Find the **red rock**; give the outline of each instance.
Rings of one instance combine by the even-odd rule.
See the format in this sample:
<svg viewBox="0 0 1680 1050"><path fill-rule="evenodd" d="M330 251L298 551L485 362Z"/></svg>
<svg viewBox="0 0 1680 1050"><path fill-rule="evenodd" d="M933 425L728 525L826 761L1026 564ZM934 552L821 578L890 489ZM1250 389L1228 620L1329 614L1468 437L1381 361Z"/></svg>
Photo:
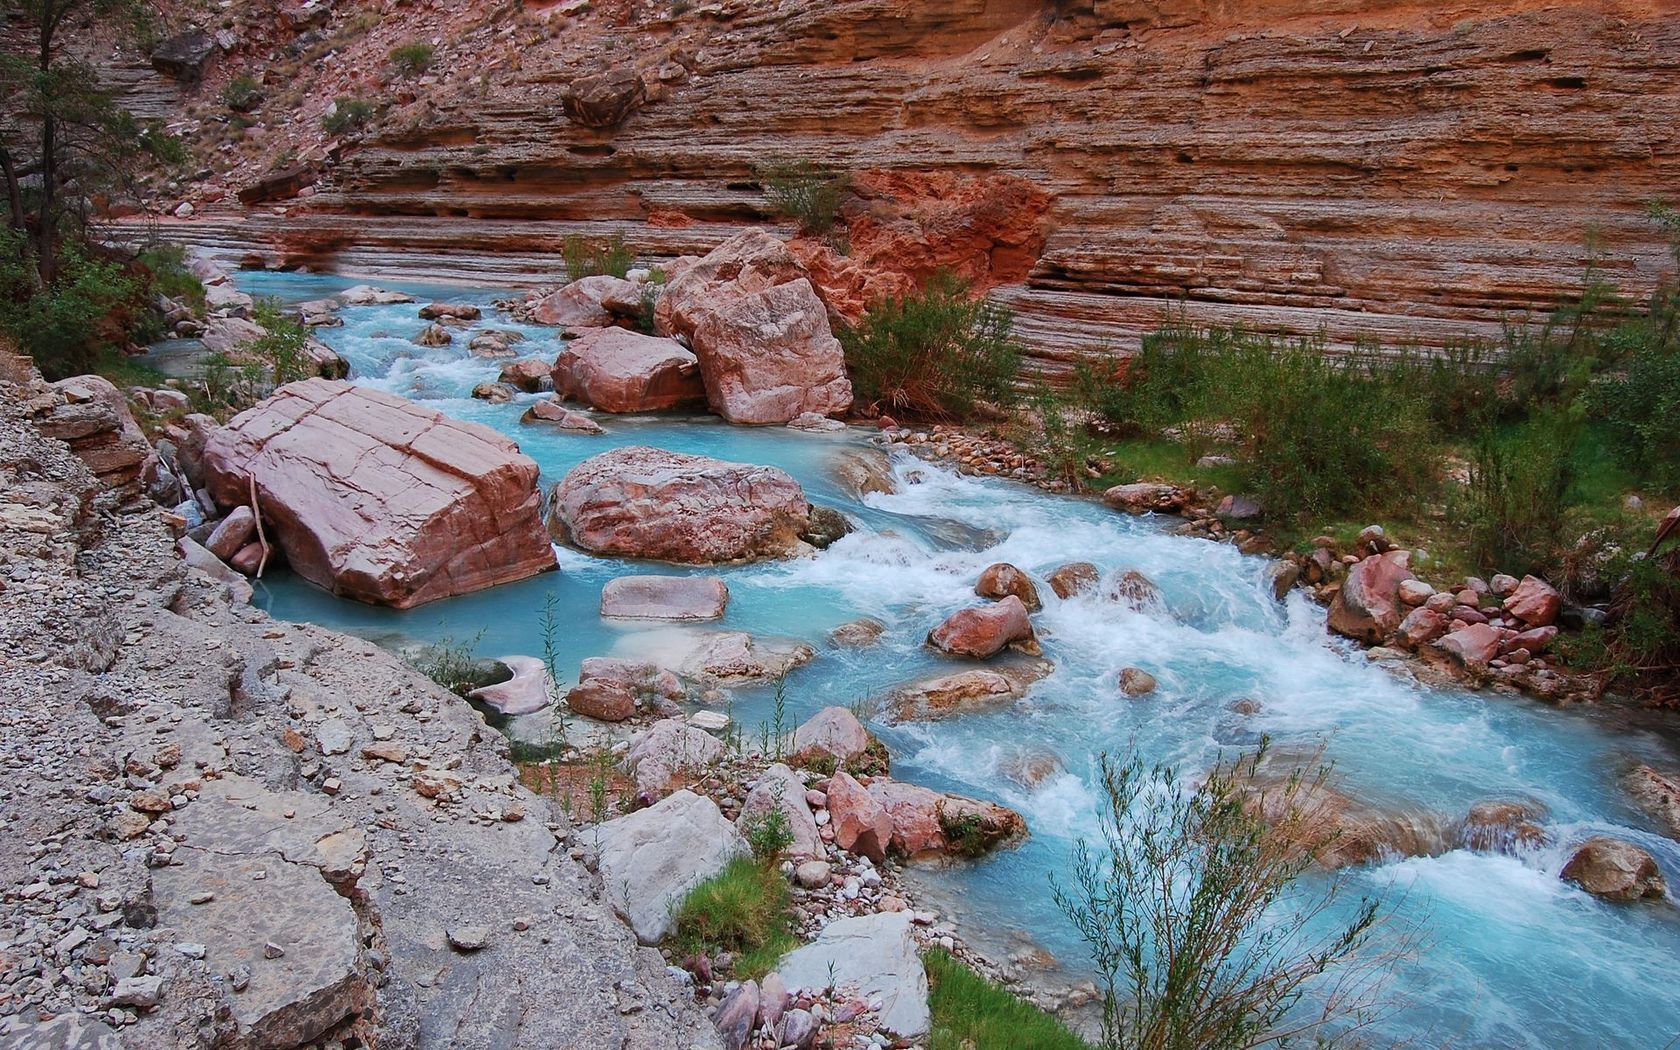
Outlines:
<svg viewBox="0 0 1680 1050"><path fill-rule="evenodd" d="M994 604L967 608L954 613L930 632L927 639L928 644L949 654L986 659L1012 645L1025 651L1036 651L1036 642L1026 608L1019 598L1011 595Z"/></svg>
<svg viewBox="0 0 1680 1050"><path fill-rule="evenodd" d="M603 428L587 415L564 407L554 400L546 398L532 404L521 417L521 423L546 424L565 433L587 435L598 435L605 432Z"/></svg>
<svg viewBox="0 0 1680 1050"><path fill-rule="evenodd" d="M1557 626L1544 626L1530 629L1519 633L1513 638L1511 644L1515 647L1525 648L1532 653L1538 653L1548 649L1559 633Z"/></svg>
<svg viewBox="0 0 1680 1050"><path fill-rule="evenodd" d="M838 770L830 779L826 788L827 808L835 834L835 842L843 849L869 858L876 863L884 862L893 831L893 821L884 806L844 770Z"/></svg>
<svg viewBox="0 0 1680 1050"><path fill-rule="evenodd" d="M603 589L600 610L603 617L686 621L716 619L723 616L729 597L728 585L720 578L713 577L644 575L621 577L609 581Z"/></svg>
<svg viewBox="0 0 1680 1050"><path fill-rule="evenodd" d="M1332 631L1371 644L1380 643L1399 626L1404 614L1398 593L1400 582L1414 577L1409 569L1409 552L1393 551L1364 558L1353 566L1332 602L1328 623Z"/></svg>
<svg viewBox="0 0 1680 1050"><path fill-rule="evenodd" d="M973 856L1025 836L1025 822L1019 814L1003 806L938 792L916 785L877 779L866 790L887 812L891 821L889 848L893 853L908 860L922 860L953 855L953 846L960 847L962 855ZM962 843L952 844L946 827L965 829Z"/></svg>
<svg viewBox="0 0 1680 1050"><path fill-rule="evenodd" d="M1062 599L1067 599L1079 594L1094 590L1100 581L1100 570L1094 564L1087 562L1077 562L1061 566L1050 574L1048 581L1054 593Z"/></svg>
<svg viewBox="0 0 1680 1050"><path fill-rule="evenodd" d="M648 703L681 700L687 693L674 673L650 663L610 658L589 658L582 662L578 685L569 690L566 697L568 706L577 713L604 721L615 722L624 720L634 714L638 700Z"/></svg>
<svg viewBox="0 0 1680 1050"><path fill-rule="evenodd" d="M48 411L37 416L37 426L46 436L63 440L97 478L108 487L138 496L140 491L139 481L152 455L151 446L133 416L127 400L115 386L101 376L85 375L72 377L52 384L60 399Z"/></svg>
<svg viewBox="0 0 1680 1050"><path fill-rule="evenodd" d="M833 335L825 306L785 245L762 231L748 231L728 240L668 282L655 311L661 331L686 337L697 356L711 409L733 423L784 424L804 413L835 415L851 407L852 392L839 342Z"/></svg>
<svg viewBox="0 0 1680 1050"><path fill-rule="evenodd" d="M864 754L870 746L871 737L868 731L851 711L844 707L832 706L823 709L799 726L794 735L793 748L796 753L821 751L844 763Z"/></svg>
<svg viewBox="0 0 1680 1050"><path fill-rule="evenodd" d="M536 358L526 358L503 366L498 377L499 382L513 387L518 390L529 393L538 393L553 387L552 377L553 365Z"/></svg>
<svg viewBox="0 0 1680 1050"><path fill-rule="evenodd" d="M1116 486L1105 491L1102 498L1107 505L1116 509L1135 514L1154 512L1173 513L1183 508L1187 499L1186 493L1175 485L1145 482Z"/></svg>
<svg viewBox="0 0 1680 1050"><path fill-rule="evenodd" d="M577 400L609 413L637 413L700 405L706 396L695 355L672 339L647 336L617 328L599 328L573 339L558 357L552 371L553 386L560 396Z"/></svg>
<svg viewBox="0 0 1680 1050"><path fill-rule="evenodd" d="M643 446L629 446L598 455L576 466L556 487L553 499L554 525L569 541L588 551L690 564L712 564L787 556L807 549L800 536L809 526L809 506L797 481L780 469L732 463Z"/></svg>
<svg viewBox="0 0 1680 1050"><path fill-rule="evenodd" d="M800 238L788 243L788 249L802 267L828 311L832 323L843 325L859 323L869 308L889 300L906 298L916 293L917 284L914 278L893 268L867 264L854 257L840 255L827 242L813 238Z"/></svg>
<svg viewBox="0 0 1680 1050"><path fill-rule="evenodd" d="M1008 563L997 563L986 568L982 573L975 587L976 596L999 599L1012 595L1018 598L1029 611L1039 609L1041 604L1033 581L1024 571Z"/></svg>
<svg viewBox="0 0 1680 1050"><path fill-rule="evenodd" d="M474 304L435 302L419 308L419 317L426 320L456 319L461 320L478 320L481 316L481 309Z"/></svg>
<svg viewBox="0 0 1680 1050"><path fill-rule="evenodd" d="M249 506L241 505L234 508L215 528L205 542L205 547L218 557L227 560L254 539L256 532L255 518Z"/></svg>
<svg viewBox="0 0 1680 1050"><path fill-rule="evenodd" d="M636 709L636 693L623 682L609 679L596 678L583 681L569 690L566 695L566 703L571 710L582 716L608 722L620 722L632 716Z"/></svg>
<svg viewBox="0 0 1680 1050"><path fill-rule="evenodd" d="M229 558L228 562L231 567L245 576L254 577L261 568L265 568L263 561L264 549L260 543L253 542L242 547ZM271 564L274 560L272 551L269 556Z"/></svg>
<svg viewBox="0 0 1680 1050"><path fill-rule="evenodd" d="M504 437L484 426L456 421L405 399L338 381L313 379L287 385L210 436L203 452L204 479L213 498L224 508L247 504L253 477L266 532L294 571L334 594L402 608L523 578L555 568L554 556L541 522L537 466Z"/></svg>
<svg viewBox="0 0 1680 1050"><path fill-rule="evenodd" d="M1126 667L1119 674L1119 684L1122 692L1128 697L1137 698L1154 692L1157 687L1157 679L1148 672L1136 667Z"/></svg>
<svg viewBox="0 0 1680 1050"><path fill-rule="evenodd" d="M577 78L568 85L562 97L562 107L567 117L579 125L597 129L611 128L620 124L647 100L646 84L635 67L627 65L607 70L601 73Z"/></svg>
<svg viewBox="0 0 1680 1050"><path fill-rule="evenodd" d="M1421 606L1411 610L1399 626L1394 635L1394 641L1402 647L1411 650L1415 650L1445 633L1449 622L1444 615L1426 606Z"/></svg>
<svg viewBox="0 0 1680 1050"><path fill-rule="evenodd" d="M634 288L627 281L608 275L592 275L575 280L548 294L529 303L525 310L531 320L541 324L555 325L571 329L604 328L613 324L613 315L603 306L603 299L610 295L621 294L628 288Z"/></svg>
<svg viewBox="0 0 1680 1050"><path fill-rule="evenodd" d="M1554 623L1561 608L1561 597L1555 589L1539 578L1526 575L1504 603L1504 611L1532 627L1544 627Z"/></svg>
<svg viewBox="0 0 1680 1050"><path fill-rule="evenodd" d="M1581 845L1562 869L1561 878L1576 884L1591 894L1613 901L1628 902L1649 898L1660 900L1666 896L1665 881L1654 859L1646 850L1627 842L1605 836L1595 836Z"/></svg>
<svg viewBox="0 0 1680 1050"><path fill-rule="evenodd" d="M1500 642L1499 630L1484 624L1471 624L1455 630L1441 639L1437 644L1445 652L1455 659L1462 666L1470 670L1483 670L1498 655Z"/></svg>

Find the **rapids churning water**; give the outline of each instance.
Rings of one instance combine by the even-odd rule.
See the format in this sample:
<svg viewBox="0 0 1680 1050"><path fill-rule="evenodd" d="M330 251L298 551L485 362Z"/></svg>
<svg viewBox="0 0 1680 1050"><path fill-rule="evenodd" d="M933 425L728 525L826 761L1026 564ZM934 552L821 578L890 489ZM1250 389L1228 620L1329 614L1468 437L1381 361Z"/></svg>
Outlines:
<svg viewBox="0 0 1680 1050"><path fill-rule="evenodd" d="M1594 833L1616 834L1653 852L1673 887L1680 887L1680 844L1663 836L1621 793L1616 779L1632 761L1674 762L1669 742L1590 710L1561 710L1516 698L1419 687L1392 676L1326 636L1323 611L1297 595L1281 606L1265 592L1265 562L1216 543L1168 535L1163 524L1004 482L966 478L909 458L893 460L899 492L856 499L832 475L835 459L869 446L865 432L820 435L727 426L711 419L600 417L606 437L566 436L518 421L530 396L497 407L468 398L473 384L495 378L500 363L468 357L462 331L451 348L417 348L417 305L345 308L344 326L316 332L351 362L354 379L510 434L554 482L579 461L618 445L641 444L788 469L814 502L842 509L860 528L815 558L721 569L732 594L723 628L810 642L820 655L788 679L793 722L828 704L851 704L952 665L922 648L925 632L949 612L975 601L971 588L984 566L1006 560L1039 577L1073 559L1142 572L1161 587L1166 609L1143 613L1083 597L1061 602L1045 586L1035 623L1055 672L1015 706L1000 712L876 730L892 750L895 777L1003 802L1025 814L1033 833L1027 844L984 861L918 876L970 938L1001 953L1036 943L1061 960L1063 981L1084 973L1083 950L1051 900L1048 875L1065 871L1073 841L1096 831L1093 771L1098 754L1136 741L1145 757L1196 771L1269 735L1283 745L1324 743L1349 793L1388 809L1437 813L1449 824L1479 800L1528 799L1544 804L1551 844L1516 856L1460 850L1357 869L1351 889L1393 902L1399 925L1418 924L1425 943L1392 977L1397 1007L1376 1035L1424 1046L1663 1047L1680 1036L1680 915L1674 903L1613 906L1557 878L1572 846ZM622 573L684 571L560 550L560 572L400 613L340 601L283 574L258 586L259 601L279 617L317 622L381 639L480 638L481 655L541 653L540 612L552 594L563 619L560 670L574 674L582 658L637 650L646 629L605 624L596 614L602 584ZM554 330L513 325L489 309L492 291L390 284L426 296L485 304L483 326L524 331L523 354L551 359L560 347ZM244 290L294 301L327 296L355 282L340 278L256 273L239 275ZM864 615L888 625L880 645L858 651L826 647L827 631ZM1025 752L1055 754L1065 769L1027 790L1005 775ZM1120 698L1114 676L1130 664L1155 673L1160 689L1140 702ZM748 734L770 714L768 690L739 692L733 712ZM546 711L511 728L525 737L543 734ZM1260 702L1258 714L1237 715L1229 707L1243 697Z"/></svg>

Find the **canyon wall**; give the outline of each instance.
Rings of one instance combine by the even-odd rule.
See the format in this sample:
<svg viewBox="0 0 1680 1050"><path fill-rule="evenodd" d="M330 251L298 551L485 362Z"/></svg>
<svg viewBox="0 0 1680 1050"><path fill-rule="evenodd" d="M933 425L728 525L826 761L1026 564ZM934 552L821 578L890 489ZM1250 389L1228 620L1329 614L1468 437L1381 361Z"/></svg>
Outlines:
<svg viewBox="0 0 1680 1050"><path fill-rule="evenodd" d="M861 172L848 210L854 251L873 263L953 261L1018 310L1020 332L1048 371L1082 355L1126 350L1180 306L1193 318L1325 334L1339 345L1364 337L1438 344L1461 334L1496 334L1503 319L1546 307L1580 284L1591 242L1602 250L1607 277L1645 293L1674 262L1643 208L1650 198L1680 199L1680 1L1387 3L1376 0L818 0L684 4L570 0L464 28L438 55L447 72L433 90L409 93L305 208L259 209L223 223L226 244L265 239L287 260L379 269L401 245L447 273L539 279L558 275L553 251L565 233L619 230L648 257L696 251L768 216L754 168L775 157L811 159Z"/></svg>

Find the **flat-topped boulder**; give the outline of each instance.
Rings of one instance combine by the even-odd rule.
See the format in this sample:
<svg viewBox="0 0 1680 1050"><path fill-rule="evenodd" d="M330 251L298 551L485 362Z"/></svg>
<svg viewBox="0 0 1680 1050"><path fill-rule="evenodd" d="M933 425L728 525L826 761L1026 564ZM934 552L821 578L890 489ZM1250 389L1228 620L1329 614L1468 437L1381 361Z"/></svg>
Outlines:
<svg viewBox="0 0 1680 1050"><path fill-rule="evenodd" d="M975 857L1018 841L1027 835L1026 823L1019 813L994 803L939 792L917 785L876 778L866 789L888 814L892 823L889 851L908 860L960 857Z"/></svg>
<svg viewBox="0 0 1680 1050"><path fill-rule="evenodd" d="M249 503L253 482L263 525L294 571L332 593L370 603L403 608L524 578L555 568L554 555L541 521L537 465L506 438L485 426L454 420L406 399L339 381L312 379L286 385L209 436L202 456L205 482L215 502L226 509Z"/></svg>
<svg viewBox="0 0 1680 1050"><path fill-rule="evenodd" d="M782 242L761 230L748 230L732 238L670 280L655 310L660 331L686 337L698 358L711 409L732 423L783 424L808 413L823 416L846 412L853 399L840 344L831 330L828 312L804 270Z"/></svg>
<svg viewBox="0 0 1680 1050"><path fill-rule="evenodd" d="M788 954L776 968L789 992L806 991L819 995L829 989L848 990L879 1006L880 1027L912 1041L927 1033L930 1025L927 978L911 927L912 918L909 912L883 913L839 919L828 924L815 941Z"/></svg>
<svg viewBox="0 0 1680 1050"><path fill-rule="evenodd" d="M562 539L594 553L653 559L685 564L717 564L790 556L811 549L800 537L809 528L809 505L798 482L779 468L734 463L643 446L628 446L592 457L571 470L554 490L551 524Z"/></svg>
<svg viewBox="0 0 1680 1050"><path fill-rule="evenodd" d="M689 621L717 619L723 615L729 599L728 586L719 577L643 575L622 577L610 581L603 587L600 610L603 617L618 618Z"/></svg>
<svg viewBox="0 0 1680 1050"><path fill-rule="evenodd" d="M1041 661L992 668L967 670L920 681L897 688L891 693L882 714L889 723L938 720L960 715L1000 709L1025 696L1032 683L1045 677L1054 669L1046 662Z"/></svg>
<svg viewBox="0 0 1680 1050"><path fill-rule="evenodd" d="M636 413L702 406L706 396L696 355L673 339L648 336L616 327L591 330L570 341L555 361L551 373L554 388L559 396L582 402L610 413Z"/></svg>

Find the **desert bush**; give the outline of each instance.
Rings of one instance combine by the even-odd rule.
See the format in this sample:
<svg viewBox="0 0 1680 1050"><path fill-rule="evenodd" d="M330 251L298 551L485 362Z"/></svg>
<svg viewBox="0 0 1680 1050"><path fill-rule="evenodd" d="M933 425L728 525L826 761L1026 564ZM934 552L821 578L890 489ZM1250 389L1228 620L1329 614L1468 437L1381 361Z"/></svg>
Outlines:
<svg viewBox="0 0 1680 1050"><path fill-rule="evenodd" d="M958 419L971 415L981 400L1007 405L1016 399L1015 382L1020 366L1020 349L1012 334L1013 316L1009 310L981 298L970 298L966 284L953 277L941 274L919 295L890 300L871 309L859 324L838 332L858 402L908 418L939 420Z"/></svg>
<svg viewBox="0 0 1680 1050"><path fill-rule="evenodd" d="M260 84L251 76L242 74L232 79L217 96L224 106L237 113L246 113L256 108L264 100Z"/></svg>
<svg viewBox="0 0 1680 1050"><path fill-rule="evenodd" d="M1507 433L1489 425L1477 438L1467 485L1453 515L1468 531L1471 558L1483 570L1522 573L1542 571L1555 559L1566 522L1570 492L1575 480L1575 450L1580 437L1580 413L1562 408L1544 411Z"/></svg>
<svg viewBox="0 0 1680 1050"><path fill-rule="evenodd" d="M779 858L781 854L793 841L793 831L786 815L778 806L741 820L741 831L755 858L763 862L770 862Z"/></svg>
<svg viewBox="0 0 1680 1050"><path fill-rule="evenodd" d="M1103 1045L1110 1050L1237 1050L1268 1045L1332 1045L1363 1018L1375 999L1374 976L1383 961L1374 940L1381 904L1370 897L1343 906L1347 883L1338 874L1303 882L1317 852L1335 838L1321 818L1328 769L1300 769L1261 793L1265 744L1255 754L1220 764L1194 784L1166 766L1146 767L1135 751L1123 761L1101 756L1100 839L1076 844L1070 884L1054 879L1054 895L1091 951L1103 997Z"/></svg>
<svg viewBox="0 0 1680 1050"><path fill-rule="evenodd" d="M1594 387L1595 406L1608 425L1612 445L1621 460L1646 482L1668 491L1680 490L1680 350L1651 345L1635 353L1623 373Z"/></svg>
<svg viewBox="0 0 1680 1050"><path fill-rule="evenodd" d="M322 119L322 127L330 134L341 134L362 128L371 120L374 114L374 105L367 100L344 97L337 98L332 108Z"/></svg>
<svg viewBox="0 0 1680 1050"><path fill-rule="evenodd" d="M562 253L568 282L590 276L609 275L623 279L635 263L635 253L625 243L622 235L616 233L604 241L593 241L578 235L567 235L562 244Z"/></svg>
<svg viewBox="0 0 1680 1050"><path fill-rule="evenodd" d="M407 659L410 665L440 686L463 697L473 689L489 683L482 663L475 653L483 634L481 630L468 639L460 640L450 636L443 637L436 643L424 646L412 652Z"/></svg>
<svg viewBox="0 0 1680 1050"><path fill-rule="evenodd" d="M134 312L137 284L118 264L94 256L75 243L65 245L54 282L43 287L22 245L22 236L7 227L0 230L0 331L12 338L50 381L91 372L109 355L119 352L128 332L126 318Z"/></svg>
<svg viewBox="0 0 1680 1050"><path fill-rule="evenodd" d="M802 233L820 235L828 233L837 223L842 206L851 188L850 174L841 170L805 161L775 160L760 166L757 173L767 201L775 212L794 221Z"/></svg>
<svg viewBox="0 0 1680 1050"><path fill-rule="evenodd" d="M399 75L407 77L420 75L430 68L433 60L435 48L431 44L422 42L410 42L392 48L389 53L389 60Z"/></svg>

